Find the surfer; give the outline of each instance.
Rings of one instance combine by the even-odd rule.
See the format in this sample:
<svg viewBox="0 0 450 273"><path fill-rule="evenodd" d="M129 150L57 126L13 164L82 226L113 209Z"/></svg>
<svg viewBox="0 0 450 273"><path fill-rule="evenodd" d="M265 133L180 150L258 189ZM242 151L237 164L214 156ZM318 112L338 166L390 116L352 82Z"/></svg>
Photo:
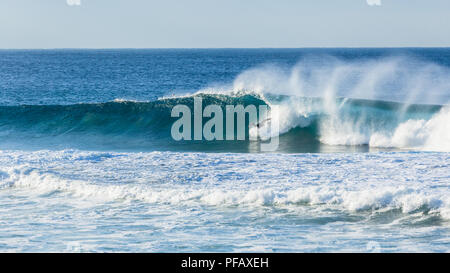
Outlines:
<svg viewBox="0 0 450 273"><path fill-rule="evenodd" d="M259 128L265 124L267 122L271 120L271 118L268 118L258 123L256 123L256 127Z"/></svg>

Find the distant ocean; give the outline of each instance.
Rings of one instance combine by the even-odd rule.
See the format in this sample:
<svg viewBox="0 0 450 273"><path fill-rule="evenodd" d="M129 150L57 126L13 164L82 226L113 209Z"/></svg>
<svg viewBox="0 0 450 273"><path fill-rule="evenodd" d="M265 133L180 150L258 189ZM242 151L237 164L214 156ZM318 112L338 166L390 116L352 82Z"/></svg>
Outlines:
<svg viewBox="0 0 450 273"><path fill-rule="evenodd" d="M392 252L401 251L450 252L450 48L360 49L230 49L0 50L0 251L49 251L88 252L94 251L193 252L298 252ZM250 139L229 141L186 140L176 141L171 137L171 127L177 118L171 116L172 107L180 104L193 108L194 98L202 98L204 106L213 104L225 109L226 105L264 105L279 110L279 145L275 151L261 151L259 144L263 141ZM246 124L246 137L250 134L251 124Z"/></svg>

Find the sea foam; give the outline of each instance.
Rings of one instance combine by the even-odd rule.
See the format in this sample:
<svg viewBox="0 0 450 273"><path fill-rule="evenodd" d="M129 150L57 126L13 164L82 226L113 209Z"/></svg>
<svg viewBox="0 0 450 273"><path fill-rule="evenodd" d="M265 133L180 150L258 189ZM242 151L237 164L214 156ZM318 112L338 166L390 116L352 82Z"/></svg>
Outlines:
<svg viewBox="0 0 450 273"><path fill-rule="evenodd" d="M436 213L447 220L449 216L450 203L448 188L448 154L396 153L362 154L356 157L350 154L312 155L267 155L255 156L235 154L191 154L169 153L111 154L106 157L100 153L71 151L55 152L48 151L46 158L52 160L40 168L33 166L39 159L43 152L2 152L0 159L5 166L15 161L20 161L25 164L1 168L2 179L1 189L18 189L27 190L34 195L46 195L54 193L72 198L79 198L97 203L108 202L143 202L151 204L182 206L274 206L300 206L309 205L346 211L374 211L386 209L398 209L407 214L418 211L424 213ZM129 183L115 183L109 178L117 175ZM158 169L158 165L169 161L173 166L169 169ZM104 172L113 172L102 177L95 173L99 165ZM143 172L138 176L128 168L137 168ZM329 174L322 177L316 170ZM145 172L139 166L150 169ZM283 160L283 166L277 163ZM77 173L82 168L84 173ZM54 162L51 158L58 158Z"/></svg>

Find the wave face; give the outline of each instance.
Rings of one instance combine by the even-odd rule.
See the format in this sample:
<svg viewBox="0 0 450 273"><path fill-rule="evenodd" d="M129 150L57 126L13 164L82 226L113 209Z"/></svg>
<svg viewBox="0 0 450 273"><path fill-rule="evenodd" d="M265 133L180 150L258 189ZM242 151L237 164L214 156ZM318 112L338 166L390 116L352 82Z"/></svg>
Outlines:
<svg viewBox="0 0 450 273"><path fill-rule="evenodd" d="M331 150L347 150L351 149L366 150L373 148L404 148L443 151L450 151L450 112L448 107L437 105L406 104L382 101L338 98L310 98L268 94L263 95L243 91L236 93L198 93L190 96L165 98L150 102L117 101L96 104L8 106L0 106L0 125L2 144L9 147L20 146L29 147L107 149L131 150L135 149L164 150L234 151L245 152L257 151L258 141L250 141L248 137L252 134L250 122L246 122L246 141L174 141L170 134L171 126L178 118L171 117L171 109L179 104L188 106L194 114L194 98L202 97L203 108L210 104L219 105L225 114L225 105L267 105L277 110L272 113L279 116L280 142L279 151L292 152ZM204 117L203 124L209 119ZM262 127L259 133L263 136Z"/></svg>
<svg viewBox="0 0 450 273"><path fill-rule="evenodd" d="M264 105L265 103L260 97L248 95L237 96L217 95L199 95L195 96L163 99L150 102L116 101L105 103L91 104L57 105L0 106L0 138L4 147L55 148L119 149L130 150L135 149L153 150L157 148L162 149L191 149L188 143L179 143L173 140L170 133L172 124L178 119L171 117L172 108L177 105L185 105L193 109L194 97L202 97L204 105L219 105L223 108L227 105ZM202 141L192 144L202 150Z"/></svg>
<svg viewBox="0 0 450 273"><path fill-rule="evenodd" d="M249 120L246 125L246 141L174 141L171 136L171 126L177 119L170 116L172 108L179 104L188 105L192 114L194 97L203 97L203 106L214 104L225 110L225 105L268 105L280 120L280 135L279 152L320 152L407 149L442 151L450 151L449 107L450 103L450 51L446 49L360 49L306 50L132 51L92 52L70 51L46 52L3 52L4 60L0 76L0 149L65 149L69 148L97 150L252 152L260 152L259 141L247 140L258 133L264 140L269 137L264 126L258 131ZM145 71L149 69L157 74L134 73L138 71ZM212 65L210 59L221 60L220 65ZM204 117L203 124L210 119Z"/></svg>

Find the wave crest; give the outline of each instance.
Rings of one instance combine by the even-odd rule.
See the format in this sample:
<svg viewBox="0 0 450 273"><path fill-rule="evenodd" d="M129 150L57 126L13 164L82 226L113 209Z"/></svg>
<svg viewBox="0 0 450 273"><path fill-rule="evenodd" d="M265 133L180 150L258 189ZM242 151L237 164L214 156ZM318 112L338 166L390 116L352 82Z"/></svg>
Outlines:
<svg viewBox="0 0 450 273"><path fill-rule="evenodd" d="M209 206L298 206L306 205L317 206L325 206L332 209L341 209L353 212L371 211L380 212L387 210L399 209L404 214L424 213L429 214L438 214L445 219L450 219L450 200L443 194L431 194L418 188L401 186L379 186L375 189L353 189L334 185L318 186L306 186L290 189L233 189L193 188L179 187L156 189L149 185L140 183L122 184L96 184L85 181L64 179L54 175L25 167L8 169L1 185L0 189L7 188L28 189L37 195L46 195L56 193L67 194L73 197L86 199L95 202L124 201L139 201L154 204L162 204L179 205L197 203Z"/></svg>
<svg viewBox="0 0 450 273"><path fill-rule="evenodd" d="M198 149L227 150L226 141L215 142L213 146L205 141L199 142L191 147L188 142L175 144L170 135L170 127L176 119L171 117L171 110L175 105L183 104L193 109L194 98L198 96L202 97L204 106L213 104L221 106L224 110L226 105L268 105L278 115L280 140L284 146L294 147L291 151L316 145L345 146L360 146L415 149L439 151L450 151L450 114L449 107L437 105L409 105L392 102L341 98L325 99L265 94L264 96L246 91L229 95L224 93L214 94L199 93L189 96L165 98L150 102L117 101L105 103L93 104L34 106L0 106L0 137L5 145L10 144L12 140L27 141L37 141L36 145L56 143L64 148L80 148L78 144L106 145L110 147L130 147L155 149L163 147L177 150L182 144L185 149ZM263 138L266 125L259 128L259 136ZM247 128L250 134L255 134L254 128ZM242 149L248 149L247 144L243 144Z"/></svg>

